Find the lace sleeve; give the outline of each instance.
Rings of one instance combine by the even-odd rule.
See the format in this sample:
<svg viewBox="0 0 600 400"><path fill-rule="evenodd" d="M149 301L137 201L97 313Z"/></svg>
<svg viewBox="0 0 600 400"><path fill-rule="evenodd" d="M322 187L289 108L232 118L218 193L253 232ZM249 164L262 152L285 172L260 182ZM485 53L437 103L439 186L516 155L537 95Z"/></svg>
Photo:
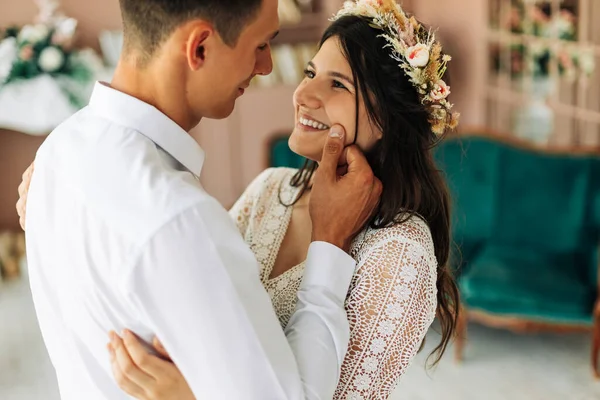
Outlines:
<svg viewBox="0 0 600 400"><path fill-rule="evenodd" d="M229 214L236 224L241 234L242 234L245 238L251 216L254 204L260 195L261 190L263 189L273 173L273 169L267 169L257 176L246 189L241 196L229 210Z"/></svg>
<svg viewBox="0 0 600 400"><path fill-rule="evenodd" d="M405 231L403 235L392 234L378 240L370 246L362 260L359 254L358 267L347 300L346 307L351 326L351 337L348 351L342 367L340 382L336 391L335 399L387 399L414 358L435 316L436 306L436 263L432 248L421 244L419 239L415 240L407 238Z"/></svg>

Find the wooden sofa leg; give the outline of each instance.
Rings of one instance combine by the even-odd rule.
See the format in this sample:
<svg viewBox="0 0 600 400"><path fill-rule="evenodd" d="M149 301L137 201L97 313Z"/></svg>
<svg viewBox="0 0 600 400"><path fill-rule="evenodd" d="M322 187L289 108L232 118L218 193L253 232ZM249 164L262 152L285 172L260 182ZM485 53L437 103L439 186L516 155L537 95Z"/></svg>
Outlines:
<svg viewBox="0 0 600 400"><path fill-rule="evenodd" d="M600 364L599 360L600 352L600 298L596 303L594 311L594 321L592 343L592 347L591 358L592 368L596 379L600 379Z"/></svg>
<svg viewBox="0 0 600 400"><path fill-rule="evenodd" d="M457 323L457 327L455 347L455 361L459 363L463 361L464 351L465 344L467 336L467 330L468 320L466 310L464 307L460 307L459 316Z"/></svg>

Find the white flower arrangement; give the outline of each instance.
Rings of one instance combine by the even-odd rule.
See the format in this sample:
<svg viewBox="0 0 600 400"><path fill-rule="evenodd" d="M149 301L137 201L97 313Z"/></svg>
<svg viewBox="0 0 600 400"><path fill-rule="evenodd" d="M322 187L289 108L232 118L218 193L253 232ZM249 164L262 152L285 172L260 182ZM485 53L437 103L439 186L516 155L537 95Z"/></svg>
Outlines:
<svg viewBox="0 0 600 400"><path fill-rule="evenodd" d="M90 85L95 79L96 74L103 68L99 57L94 54L90 55L87 50L79 50L74 48L77 21L56 12L58 5L54 2L41 2L41 13L36 22L22 27L10 27L0 31L0 90L14 82L31 80L42 76L48 75L59 83L66 95L75 106L83 106L88 100L84 90L77 88Z"/></svg>
<svg viewBox="0 0 600 400"><path fill-rule="evenodd" d="M55 47L47 47L41 51L38 61L38 65L42 71L48 73L52 73L58 71L64 63L65 59L64 53Z"/></svg>
<svg viewBox="0 0 600 400"><path fill-rule="evenodd" d="M330 20L334 21L347 16L358 16L368 20L371 27L382 32L379 36L385 39L388 44L384 47L390 49L390 56L399 63L399 67L403 70L420 95L422 104L428 108L433 132L437 134L443 134L448 129L454 129L458 124L459 114L451 111L453 105L446 99L450 93L450 88L442 79L446 70L447 63L451 60L450 56L442 54L442 47L435 39L435 34L421 26L414 17L408 17L400 6L393 0L357 0L345 2L343 8Z"/></svg>

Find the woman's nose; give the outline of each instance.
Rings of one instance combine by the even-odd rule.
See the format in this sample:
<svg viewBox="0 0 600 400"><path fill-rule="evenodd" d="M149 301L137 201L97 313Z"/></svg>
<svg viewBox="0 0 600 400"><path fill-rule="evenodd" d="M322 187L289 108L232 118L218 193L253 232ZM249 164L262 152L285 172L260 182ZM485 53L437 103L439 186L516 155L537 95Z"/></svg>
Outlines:
<svg viewBox="0 0 600 400"><path fill-rule="evenodd" d="M296 103L310 109L319 109L322 105L322 96L319 88L319 84L313 80L304 80L298 87L294 94L294 96Z"/></svg>

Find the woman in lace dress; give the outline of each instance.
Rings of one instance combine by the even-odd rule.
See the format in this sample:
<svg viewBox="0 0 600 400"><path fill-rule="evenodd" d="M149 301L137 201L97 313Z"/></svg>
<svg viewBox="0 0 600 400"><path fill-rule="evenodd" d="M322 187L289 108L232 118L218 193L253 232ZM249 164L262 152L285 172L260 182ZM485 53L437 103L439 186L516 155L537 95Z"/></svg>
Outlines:
<svg viewBox="0 0 600 400"><path fill-rule="evenodd" d="M351 245L351 255L357 260L357 268L347 297L346 308L351 327L351 339L335 395L336 399L385 399L390 395L423 343L427 331L436 316L440 322L442 338L434 353L434 362L438 362L455 330L458 300L457 288L447 265L450 247L449 202L447 188L433 161L431 150L443 132L455 125L457 116L450 113L451 105L445 100L449 89L441 79L449 57L441 55L441 46L414 20L409 20L399 8L389 11L390 2L362 1L342 11L324 34L319 50L304 72L306 76L295 92L296 126L289 140L290 149L310 160L299 170L280 168L267 170L254 180L230 211L242 234L260 262L262 278L283 328L294 311L311 233L311 223L308 212L311 176L316 169L330 125L339 124L345 128L347 144L355 143L364 151L377 177L382 181L384 189L377 213ZM127 371L117 371L123 376L142 373L155 378L141 382L150 398L164 398L157 394L186 393L186 383L173 364L149 355L141 368L131 364ZM397 30L388 29L390 21L382 19L379 27L371 18L377 15L396 19ZM392 45L394 39L403 39L409 48L402 51Z"/></svg>

